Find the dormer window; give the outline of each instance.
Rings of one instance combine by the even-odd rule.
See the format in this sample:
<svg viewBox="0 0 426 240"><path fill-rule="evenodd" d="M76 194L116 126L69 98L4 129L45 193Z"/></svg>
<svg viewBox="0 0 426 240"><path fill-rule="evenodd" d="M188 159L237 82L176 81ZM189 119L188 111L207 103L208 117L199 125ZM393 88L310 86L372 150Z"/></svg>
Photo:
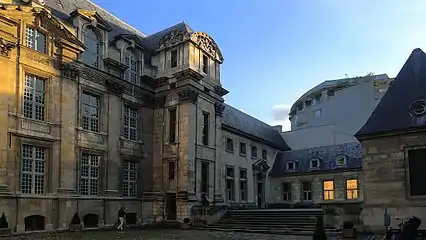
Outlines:
<svg viewBox="0 0 426 240"><path fill-rule="evenodd" d="M315 158L313 159L311 159L310 162L310 168L313 169L319 168L320 164L320 163L319 159Z"/></svg>
<svg viewBox="0 0 426 240"><path fill-rule="evenodd" d="M296 163L293 161L289 161L291 162L287 162L286 165L286 170L291 171L295 170L296 168Z"/></svg>
<svg viewBox="0 0 426 240"><path fill-rule="evenodd" d="M175 49L171 51L171 68L173 68L177 67L178 64L177 49Z"/></svg>
<svg viewBox="0 0 426 240"><path fill-rule="evenodd" d="M125 52L124 62L128 67L125 72L124 75L124 79L134 84L137 84L138 70L138 61L135 53L129 49Z"/></svg>
<svg viewBox="0 0 426 240"><path fill-rule="evenodd" d="M208 57L205 55L203 55L202 64L202 71L207 74L208 74L208 64L209 66L208 61Z"/></svg>
<svg viewBox="0 0 426 240"><path fill-rule="evenodd" d="M336 157L336 165L339 166L345 166L347 163L347 157L344 155L340 155Z"/></svg>
<svg viewBox="0 0 426 240"><path fill-rule="evenodd" d="M37 30L30 27L27 27L26 30L26 47L38 51L42 53L47 53L46 36L45 34L40 32Z"/></svg>
<svg viewBox="0 0 426 240"><path fill-rule="evenodd" d="M84 52L83 55L83 62L88 65L98 68L100 64L100 55L101 51L100 46L100 40L97 34L93 28L92 27L88 27L84 29L83 39L84 43L87 48Z"/></svg>

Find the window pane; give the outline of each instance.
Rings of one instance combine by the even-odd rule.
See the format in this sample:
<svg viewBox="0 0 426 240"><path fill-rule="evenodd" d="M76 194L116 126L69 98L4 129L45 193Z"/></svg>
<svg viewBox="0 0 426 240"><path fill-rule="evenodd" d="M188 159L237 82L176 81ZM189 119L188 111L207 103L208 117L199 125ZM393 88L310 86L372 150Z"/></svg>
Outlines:
<svg viewBox="0 0 426 240"><path fill-rule="evenodd" d="M358 183L356 179L351 179L353 180L346 180L346 188L349 189L357 189L357 184L358 186L357 182Z"/></svg>
<svg viewBox="0 0 426 240"><path fill-rule="evenodd" d="M333 190L334 188L334 182L332 181L326 181L322 184L324 185L324 190Z"/></svg>

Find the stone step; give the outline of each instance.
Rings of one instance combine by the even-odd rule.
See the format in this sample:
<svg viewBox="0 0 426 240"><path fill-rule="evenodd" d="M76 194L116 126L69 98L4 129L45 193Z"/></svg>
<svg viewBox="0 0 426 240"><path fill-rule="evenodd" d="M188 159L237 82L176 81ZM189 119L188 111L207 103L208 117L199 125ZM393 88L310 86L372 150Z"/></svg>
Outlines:
<svg viewBox="0 0 426 240"><path fill-rule="evenodd" d="M288 235L301 235L312 236L312 233L313 235L315 229L295 229L273 228L257 228L237 227L239 226L232 227L228 227L217 225L219 226L214 226L204 227L201 229L216 231L225 231L242 232L263 233L277 234ZM340 235L341 233L342 232L336 231L326 230L327 235Z"/></svg>
<svg viewBox="0 0 426 240"><path fill-rule="evenodd" d="M285 221L287 222L268 221L243 221L245 220L235 221L219 220L218 223L221 224L234 224L232 223L240 224L245 224L250 225L250 224L267 226L272 225L279 225L298 226L315 226L316 224L316 222L293 222Z"/></svg>
<svg viewBox="0 0 426 240"><path fill-rule="evenodd" d="M226 214L222 217L226 218L239 219L251 218L262 219L268 218L266 219L307 219L305 220L312 219L316 219L317 216L271 216L265 215L257 216L249 215L245 216L235 215L226 215Z"/></svg>

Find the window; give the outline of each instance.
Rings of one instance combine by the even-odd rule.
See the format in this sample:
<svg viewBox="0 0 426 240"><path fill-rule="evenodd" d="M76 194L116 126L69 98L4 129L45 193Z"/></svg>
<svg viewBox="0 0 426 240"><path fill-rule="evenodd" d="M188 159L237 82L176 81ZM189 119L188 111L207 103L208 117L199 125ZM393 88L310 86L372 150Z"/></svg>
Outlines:
<svg viewBox="0 0 426 240"><path fill-rule="evenodd" d="M29 75L25 75L24 85L23 110L24 117L44 121L45 119L45 107L46 109L45 100L46 94L45 90L46 88L45 84L45 80L38 77L33 76Z"/></svg>
<svg viewBox="0 0 426 240"><path fill-rule="evenodd" d="M257 147L255 146L251 146L251 157L253 158L257 158Z"/></svg>
<svg viewBox="0 0 426 240"><path fill-rule="evenodd" d="M138 109L129 106L125 106L124 109L124 137L127 139L136 141L137 139L138 141Z"/></svg>
<svg viewBox="0 0 426 240"><path fill-rule="evenodd" d="M43 53L47 53L46 36L45 34L39 32L39 31L29 27L27 27L26 30L26 47L27 47L40 52Z"/></svg>
<svg viewBox="0 0 426 240"><path fill-rule="evenodd" d="M246 143L240 142L240 146L239 151L240 149L240 155L245 156L246 154Z"/></svg>
<svg viewBox="0 0 426 240"><path fill-rule="evenodd" d="M227 200L230 201L234 201L234 168L232 167L226 167L226 190Z"/></svg>
<svg viewBox="0 0 426 240"><path fill-rule="evenodd" d="M86 49L83 53L83 62L88 65L98 68L100 64L100 55L101 51L100 46L100 42L98 37L93 28L89 27L84 29L83 38L84 43L86 47Z"/></svg>
<svg viewBox="0 0 426 240"><path fill-rule="evenodd" d="M82 98L82 127L83 129L95 132L99 132L99 128L100 106L100 97L92 93L85 91L83 91Z"/></svg>
<svg viewBox="0 0 426 240"><path fill-rule="evenodd" d="M296 165L294 161L289 161L291 162L287 162L286 165L286 169L289 170L295 170L296 169Z"/></svg>
<svg viewBox="0 0 426 240"><path fill-rule="evenodd" d="M316 95L313 99L312 104L313 105L318 104L321 100L321 94Z"/></svg>
<svg viewBox="0 0 426 240"><path fill-rule="evenodd" d="M292 187L291 183L283 183L283 201L291 201L291 185Z"/></svg>
<svg viewBox="0 0 426 240"><path fill-rule="evenodd" d="M426 166L426 149L418 149L416 150L409 150L408 153L409 178L410 192L410 196L426 196L426 176L425 172Z"/></svg>
<svg viewBox="0 0 426 240"><path fill-rule="evenodd" d="M208 62L208 57L205 55L203 55L202 62L203 60L202 65L203 63L202 67L202 71L207 74L208 74L209 63Z"/></svg>
<svg viewBox="0 0 426 240"><path fill-rule="evenodd" d="M323 184L324 194L323 199L326 200L333 200L334 198L334 181L330 180L332 181L324 181Z"/></svg>
<svg viewBox="0 0 426 240"><path fill-rule="evenodd" d="M312 199L311 182L302 182L302 199L306 201L311 201Z"/></svg>
<svg viewBox="0 0 426 240"><path fill-rule="evenodd" d="M358 197L358 183L357 179L347 179L346 182L346 199L350 200L359 198Z"/></svg>
<svg viewBox="0 0 426 240"><path fill-rule="evenodd" d="M168 177L169 175L169 180L174 180L175 178L175 162L173 161L169 161L168 166L168 170L169 168L168 173L169 171Z"/></svg>
<svg viewBox="0 0 426 240"><path fill-rule="evenodd" d="M99 194L99 173L100 157L101 156L82 152L81 154L80 171L80 194L85 195L90 195L95 196Z"/></svg>
<svg viewBox="0 0 426 240"><path fill-rule="evenodd" d="M201 162L201 192L207 194L208 196L209 190L209 163L207 162Z"/></svg>
<svg viewBox="0 0 426 240"><path fill-rule="evenodd" d="M226 150L230 152L233 152L234 150L234 148L233 139L229 138L226 138Z"/></svg>
<svg viewBox="0 0 426 240"><path fill-rule="evenodd" d="M336 165L339 166L345 166L346 164L347 157L343 155L339 155L341 156L337 156L336 159Z"/></svg>
<svg viewBox="0 0 426 240"><path fill-rule="evenodd" d="M245 169L240 169L240 201L247 201L247 170Z"/></svg>
<svg viewBox="0 0 426 240"><path fill-rule="evenodd" d="M310 162L310 168L313 169L319 168L319 159L311 159Z"/></svg>
<svg viewBox="0 0 426 240"><path fill-rule="evenodd" d="M128 49L125 53L125 60L124 58L125 64L129 67L125 70L124 74L124 78L125 80L134 84L137 84L138 76L138 61L136 56L133 51L129 50Z"/></svg>
<svg viewBox="0 0 426 240"><path fill-rule="evenodd" d="M267 160L267 150L263 149L262 152L262 159Z"/></svg>
<svg viewBox="0 0 426 240"><path fill-rule="evenodd" d="M306 100L305 103L306 108L307 107L312 105L312 100Z"/></svg>
<svg viewBox="0 0 426 240"><path fill-rule="evenodd" d="M334 96L335 94L335 90L328 90L327 92L327 96L330 97Z"/></svg>
<svg viewBox="0 0 426 240"><path fill-rule="evenodd" d="M128 161L124 161L123 181L123 195L127 197L135 197L137 194L137 176L136 163Z"/></svg>
<svg viewBox="0 0 426 240"><path fill-rule="evenodd" d="M172 50L171 53L171 68L173 68L177 67L178 63L177 50L175 49L176 50Z"/></svg>
<svg viewBox="0 0 426 240"><path fill-rule="evenodd" d="M169 143L175 143L176 141L176 120L177 114L176 109L170 109L169 112Z"/></svg>
<svg viewBox="0 0 426 240"><path fill-rule="evenodd" d="M21 151L21 170L20 183L21 193L26 194L45 194L45 177L46 153L46 149L41 147L34 146L23 144Z"/></svg>
<svg viewBox="0 0 426 240"><path fill-rule="evenodd" d="M208 145L209 143L209 113L205 112L203 112L203 117L202 134L202 139L203 145Z"/></svg>
<svg viewBox="0 0 426 240"><path fill-rule="evenodd" d="M321 117L322 115L322 110L320 109L318 109L314 111L314 115L315 119L317 119Z"/></svg>

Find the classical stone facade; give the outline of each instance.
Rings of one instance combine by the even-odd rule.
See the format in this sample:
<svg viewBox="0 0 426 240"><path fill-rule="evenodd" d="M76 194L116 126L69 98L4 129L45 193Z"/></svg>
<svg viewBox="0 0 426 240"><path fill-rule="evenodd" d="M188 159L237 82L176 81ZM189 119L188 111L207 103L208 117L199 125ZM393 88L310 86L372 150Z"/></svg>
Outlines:
<svg viewBox="0 0 426 240"><path fill-rule="evenodd" d="M229 92L222 87L220 79L220 66L223 61L222 53L213 39L207 34L194 31L184 22L152 35L147 36L113 16L103 9L89 1L61 0L32 1L2 0L0 11L0 76L3 82L1 104L2 152L0 162L0 212L4 212L11 228L17 231L26 231L68 228L74 215L79 215L84 227L112 226L116 221L118 208L126 207L128 224L135 224L146 219L180 220L191 215L191 207L200 203L204 193L211 202L257 202L263 205L267 173L278 152L289 149L276 129L225 104L223 97ZM231 135L237 141L246 143L247 149L256 146L259 153L243 159L237 153L234 157L225 150ZM236 178L243 168L247 170L245 178L248 183L246 199L225 197L232 194L239 196L238 183ZM234 189L226 188L229 179L227 166L234 167ZM263 183L259 191L251 189L254 181Z"/></svg>

